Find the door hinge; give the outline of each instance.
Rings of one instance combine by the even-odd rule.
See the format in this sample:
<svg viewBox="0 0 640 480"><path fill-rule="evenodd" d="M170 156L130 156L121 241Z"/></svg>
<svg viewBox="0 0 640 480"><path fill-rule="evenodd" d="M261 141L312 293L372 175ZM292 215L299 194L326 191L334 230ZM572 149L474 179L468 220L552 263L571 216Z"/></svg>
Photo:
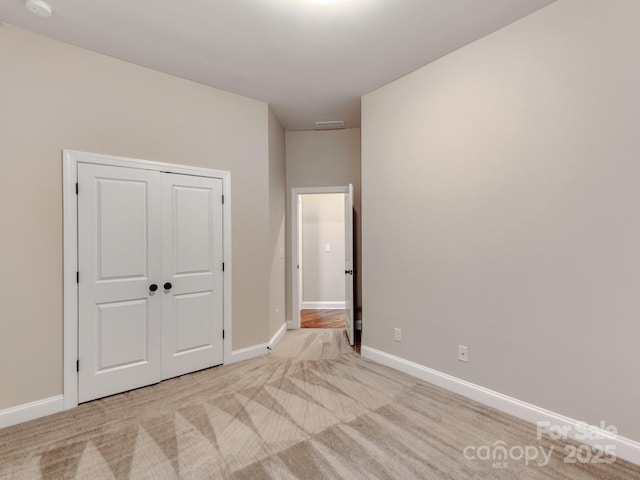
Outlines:
<svg viewBox="0 0 640 480"><path fill-rule="evenodd" d="M79 271L77 271L76 274L76 282L79 283Z"/></svg>
<svg viewBox="0 0 640 480"><path fill-rule="evenodd" d="M222 270L224 273L225 269L225 264L223 261L222 266Z"/></svg>
<svg viewBox="0 0 640 480"><path fill-rule="evenodd" d="M79 372L79 360L77 360L76 363L76 371Z"/></svg>
<svg viewBox="0 0 640 480"><path fill-rule="evenodd" d="M77 196L79 192L79 186L78 182L76 182L75 187L75 191Z"/></svg>
<svg viewBox="0 0 640 480"><path fill-rule="evenodd" d="M222 337L224 340L225 336L225 331L223 328L222 333Z"/></svg>
<svg viewBox="0 0 640 480"><path fill-rule="evenodd" d="M222 195L222 204L226 203L225 202L225 197L226 196Z"/></svg>

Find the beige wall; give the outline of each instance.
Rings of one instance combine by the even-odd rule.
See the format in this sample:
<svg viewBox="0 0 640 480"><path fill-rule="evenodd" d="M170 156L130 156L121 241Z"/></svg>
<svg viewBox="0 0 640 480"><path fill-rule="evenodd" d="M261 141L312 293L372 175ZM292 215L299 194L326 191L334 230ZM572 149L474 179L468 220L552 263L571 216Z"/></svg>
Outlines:
<svg viewBox="0 0 640 480"><path fill-rule="evenodd" d="M302 196L302 294L303 308L305 308L304 302L340 302L345 303L345 194L311 194ZM330 245L330 252L325 251L326 243Z"/></svg>
<svg viewBox="0 0 640 480"><path fill-rule="evenodd" d="M270 258L265 240L271 231L269 206L279 202L275 192L283 186L269 187L271 161L268 126L269 116L267 104L180 79L41 37L4 24L0 28L0 206L2 223L0 239L0 302L2 306L0 344L0 410L62 393L62 148L228 170L232 176L233 296L233 349L237 349L268 341L268 322Z"/></svg>
<svg viewBox="0 0 640 480"><path fill-rule="evenodd" d="M269 107L269 202L270 207L269 214L269 256L271 260L269 286L269 338L273 337L286 321L285 314L285 203L285 133L278 119Z"/></svg>
<svg viewBox="0 0 640 480"><path fill-rule="evenodd" d="M363 344L579 420L616 426L622 435L640 441L638 370L640 239L640 136L637 131L640 117L640 3L636 0L562 0L362 98L363 102L363 337ZM469 346L469 364L457 361L457 344ZM403 343L393 342L393 327L403 328Z"/></svg>
<svg viewBox="0 0 640 480"><path fill-rule="evenodd" d="M355 317L360 319L361 297L360 267L361 263L360 194L360 129L347 129L343 130L319 131L286 131L286 225L285 233L287 253L291 251L290 199L292 187L344 186L352 183L354 187L355 282L357 312ZM290 254L286 256L286 295L287 319L292 320L291 305L291 277Z"/></svg>

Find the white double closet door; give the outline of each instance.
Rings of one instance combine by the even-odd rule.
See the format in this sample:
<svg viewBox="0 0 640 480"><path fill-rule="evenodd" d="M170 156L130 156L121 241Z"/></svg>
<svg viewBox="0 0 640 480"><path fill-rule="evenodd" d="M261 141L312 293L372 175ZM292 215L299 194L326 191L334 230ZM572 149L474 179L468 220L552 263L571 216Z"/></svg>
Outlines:
<svg viewBox="0 0 640 480"><path fill-rule="evenodd" d="M79 402L86 401L155 383L165 379L223 363L223 254L222 179L165 173L158 171L83 163L78 163L78 234L79 300L78 349L79 355L78 384Z"/></svg>

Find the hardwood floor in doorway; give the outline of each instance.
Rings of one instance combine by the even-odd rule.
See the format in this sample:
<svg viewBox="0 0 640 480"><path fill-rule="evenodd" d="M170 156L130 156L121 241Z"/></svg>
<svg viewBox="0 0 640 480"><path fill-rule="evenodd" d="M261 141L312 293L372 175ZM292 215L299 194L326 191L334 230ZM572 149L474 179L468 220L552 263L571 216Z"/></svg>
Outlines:
<svg viewBox="0 0 640 480"><path fill-rule="evenodd" d="M337 329L342 328L346 328L346 319L344 310L338 309L325 310L307 309L301 309L301 328L332 328Z"/></svg>

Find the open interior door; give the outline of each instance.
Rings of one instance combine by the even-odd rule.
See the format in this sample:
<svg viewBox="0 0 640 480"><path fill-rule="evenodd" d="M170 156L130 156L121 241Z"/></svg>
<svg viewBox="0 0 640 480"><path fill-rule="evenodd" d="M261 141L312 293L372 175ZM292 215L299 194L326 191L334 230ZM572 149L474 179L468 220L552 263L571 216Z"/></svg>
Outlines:
<svg viewBox="0 0 640 480"><path fill-rule="evenodd" d="M354 266L353 243L353 186L349 183L348 191L345 195L345 293L345 305L346 329L350 345L354 345L355 339L354 296Z"/></svg>

